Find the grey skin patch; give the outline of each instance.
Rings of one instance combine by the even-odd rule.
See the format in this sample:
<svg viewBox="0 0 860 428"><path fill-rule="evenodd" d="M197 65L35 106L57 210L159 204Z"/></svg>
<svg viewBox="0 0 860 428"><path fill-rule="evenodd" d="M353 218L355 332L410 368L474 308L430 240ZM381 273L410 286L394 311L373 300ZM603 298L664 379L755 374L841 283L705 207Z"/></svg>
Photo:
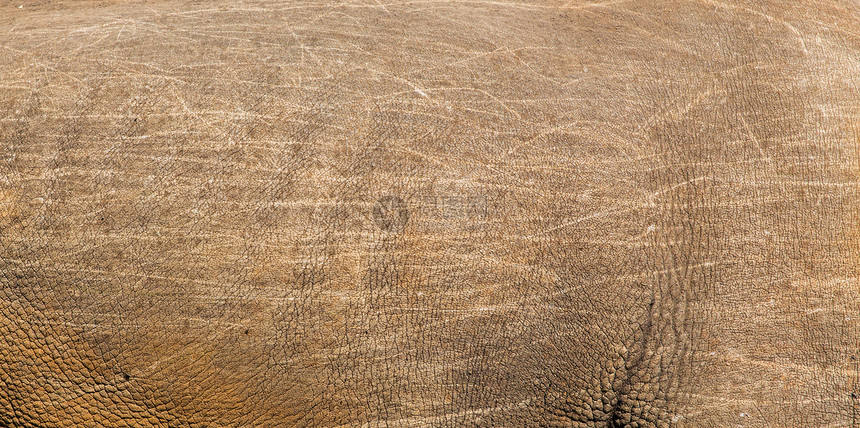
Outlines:
<svg viewBox="0 0 860 428"><path fill-rule="evenodd" d="M372 213L375 224L383 231L394 233L400 232L405 226L408 220L409 213L403 200L399 197L395 195L386 195L379 199L373 208Z"/></svg>

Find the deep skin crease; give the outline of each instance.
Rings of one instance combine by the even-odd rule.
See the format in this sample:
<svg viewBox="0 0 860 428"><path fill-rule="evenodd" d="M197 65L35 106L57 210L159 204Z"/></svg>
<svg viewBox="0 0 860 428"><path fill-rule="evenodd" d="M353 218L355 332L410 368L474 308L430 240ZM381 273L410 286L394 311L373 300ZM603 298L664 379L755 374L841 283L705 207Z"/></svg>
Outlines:
<svg viewBox="0 0 860 428"><path fill-rule="evenodd" d="M523 2L505 0L436 2L5 2L0 9L0 427L290 427L294 426L439 427L858 426L860 208L860 10L855 2L697 1Z"/></svg>

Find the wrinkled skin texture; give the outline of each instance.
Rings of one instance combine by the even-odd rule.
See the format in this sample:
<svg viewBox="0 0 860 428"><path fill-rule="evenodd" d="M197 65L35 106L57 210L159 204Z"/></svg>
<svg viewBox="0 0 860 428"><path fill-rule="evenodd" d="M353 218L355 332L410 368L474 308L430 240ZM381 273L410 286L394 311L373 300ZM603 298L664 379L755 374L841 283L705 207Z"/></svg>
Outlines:
<svg viewBox="0 0 860 428"><path fill-rule="evenodd" d="M674 2L500 2L260 2L8 3L0 11L0 427L113 426L386 426L630 426L858 426L858 301L858 149L860 126L860 10L855 2L678 1Z"/></svg>

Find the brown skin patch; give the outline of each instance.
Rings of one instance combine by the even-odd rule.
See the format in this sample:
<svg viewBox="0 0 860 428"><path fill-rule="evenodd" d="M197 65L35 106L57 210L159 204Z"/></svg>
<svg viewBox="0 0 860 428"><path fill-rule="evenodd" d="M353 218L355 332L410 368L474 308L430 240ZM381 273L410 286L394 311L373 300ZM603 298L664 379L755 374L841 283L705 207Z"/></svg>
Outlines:
<svg viewBox="0 0 860 428"><path fill-rule="evenodd" d="M9 189L0 190L0 229L5 229L14 225L20 222L22 217L18 196L15 191Z"/></svg>
<svg viewBox="0 0 860 428"><path fill-rule="evenodd" d="M162 1L97 3L35 2L1 7L0 113L0 425L23 426L733 426L850 426L857 417L860 225L857 221L860 137L845 124L858 124L856 74L858 11L853 5L765 2L482 2L368 4Z"/></svg>

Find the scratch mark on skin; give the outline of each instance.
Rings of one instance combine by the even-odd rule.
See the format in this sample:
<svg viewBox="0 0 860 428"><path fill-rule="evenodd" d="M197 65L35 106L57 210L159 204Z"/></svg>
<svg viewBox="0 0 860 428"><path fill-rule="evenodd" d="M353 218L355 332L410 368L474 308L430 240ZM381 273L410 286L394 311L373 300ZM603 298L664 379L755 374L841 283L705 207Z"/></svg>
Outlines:
<svg viewBox="0 0 860 428"><path fill-rule="evenodd" d="M712 262L705 262L689 266L667 269L656 271L646 272L636 275L627 275L619 276L618 279L631 280L653 276L659 276L679 273L688 270L693 270L713 267L718 265L718 263Z"/></svg>
<svg viewBox="0 0 860 428"><path fill-rule="evenodd" d="M380 0L375 0L375 1L381 8L384 11L389 15L391 15L391 13L384 4L379 1Z"/></svg>
<svg viewBox="0 0 860 428"><path fill-rule="evenodd" d="M127 22L124 22L122 26L118 32L116 37L116 41L119 42L122 34L127 24Z"/></svg>
<svg viewBox="0 0 860 428"><path fill-rule="evenodd" d="M427 99L436 102L431 99L429 95L421 88L416 84L409 80L399 76L392 75L388 73L381 72L378 70L372 70L377 73L388 75L401 82L411 87L414 91L416 93Z"/></svg>
<svg viewBox="0 0 860 428"><path fill-rule="evenodd" d="M711 87L700 92L684 106L675 106L675 108L659 113L654 114L645 121L645 125L649 127L656 125L660 121L668 119L678 119L690 111L693 107L698 105L707 100L710 100L714 90Z"/></svg>
<svg viewBox="0 0 860 428"><path fill-rule="evenodd" d="M674 47L680 51L692 56L699 58L704 59L701 53L696 51L691 47L670 39L669 37L659 35L647 30L643 25L637 25L633 28L637 31L663 43L668 46ZM651 22L654 22L651 16L627 10L623 11L634 15Z"/></svg>
<svg viewBox="0 0 860 428"><path fill-rule="evenodd" d="M169 353L163 357L158 359L150 365L142 370L142 372L149 373L154 372L157 367L163 363L173 359L180 358L183 354L197 354L193 352L201 347L199 345L194 347L188 347L183 350L184 352Z"/></svg>
<svg viewBox="0 0 860 428"><path fill-rule="evenodd" d="M33 64L41 67L45 71L49 70L53 72L61 74L83 85L85 84L85 82L67 72L59 70L51 66L41 62L33 60ZM32 57L34 56L30 51L16 49L5 45L0 45L0 47L7 49L11 51L27 55Z"/></svg>
<svg viewBox="0 0 860 428"><path fill-rule="evenodd" d="M805 43L798 29L784 20L779 19L773 16L757 10L742 6L728 4L715 0L704 0L714 5L727 9L732 9L744 11L765 18L767 21L781 24L788 28L791 32L795 34L804 53L808 53Z"/></svg>
<svg viewBox="0 0 860 428"><path fill-rule="evenodd" d="M437 423L444 422L453 418L459 418L465 416L482 415L499 412L509 411L518 408L526 408L534 399L530 398L519 402L497 406L449 413L431 417L411 417L388 421L389 422L396 425L405 424L408 426L417 425L427 425ZM360 426L363 428L369 428L377 424L366 423Z"/></svg>
<svg viewBox="0 0 860 428"><path fill-rule="evenodd" d="M740 119L749 137L756 145L760 153L762 159L767 159L761 145L749 126L742 114Z"/></svg>
<svg viewBox="0 0 860 428"><path fill-rule="evenodd" d="M784 404L784 401L780 400L756 399L732 398L728 398L724 396L720 396L704 394L691 393L690 397L704 398L714 402L708 408L718 408L723 406L727 403L740 403L752 406L757 403L778 404ZM808 404L813 402L813 400L807 399L801 402L804 404ZM690 416L697 414L695 413L691 413Z"/></svg>
<svg viewBox="0 0 860 428"><path fill-rule="evenodd" d="M704 180L707 176L702 176L677 184L665 189L655 192L648 197L649 205L651 206L655 206L657 205L655 201L657 197L663 194L674 190L681 187L692 184L696 182Z"/></svg>
<svg viewBox="0 0 860 428"><path fill-rule="evenodd" d="M431 101L437 104L439 104L431 98L428 92L445 91L472 91L481 93L495 102L518 119L522 120L522 116L517 112L509 107L505 102L485 90L472 87L453 87L426 89L422 88L415 83L402 77L394 75L374 69L371 69L372 72L389 76L407 85L412 88L414 92ZM391 94L374 97L380 99L390 97Z"/></svg>
<svg viewBox="0 0 860 428"><path fill-rule="evenodd" d="M603 8L609 8L612 6L629 2L631 0L622 0L610 1L599 3L587 3L589 4L571 6L570 4L577 0L569 0L559 7L559 9L564 9L573 10L580 9Z"/></svg>
<svg viewBox="0 0 860 428"><path fill-rule="evenodd" d="M401 311L421 312L458 313L462 313L485 312L489 311L491 312L506 309L511 310L515 310L520 307L512 305L506 305L508 306L488 307L480 307L465 309L442 309L432 308L410 307L392 307L387 309Z"/></svg>
<svg viewBox="0 0 860 428"><path fill-rule="evenodd" d="M428 99L429 99L429 97L423 90L416 86L414 89L415 89L415 92L424 97Z"/></svg>
<svg viewBox="0 0 860 428"><path fill-rule="evenodd" d="M779 373L783 373L792 370L802 371L811 374L820 374L822 370L831 373L851 373L856 374L860 372L842 367L832 367L824 368L817 366L814 362L806 364L795 362L765 360L759 359L746 355L740 353L734 349L730 348L724 353L710 355L719 359L737 362L740 361ZM732 363L733 366L738 367L737 363ZM834 400L839 399L834 396ZM818 398L819 400L825 398Z"/></svg>
<svg viewBox="0 0 860 428"><path fill-rule="evenodd" d="M542 232L525 236L522 238L529 239L537 238L546 234L554 232L567 227L575 225L587 220L604 217L609 214L615 213L619 214L635 210L637 207L635 206L624 209L617 209L623 204L618 204L609 208L587 215L568 221L560 225L553 227Z"/></svg>
<svg viewBox="0 0 860 428"><path fill-rule="evenodd" d="M433 92L436 91L474 91L483 94L497 103L504 109L515 116L517 119L522 120L522 116L516 111L512 109L503 101L485 90L472 87L450 87L446 88L436 88L427 91Z"/></svg>
<svg viewBox="0 0 860 428"><path fill-rule="evenodd" d="M89 47L97 45L101 42L106 39L110 36L110 32L105 32L105 34L101 37L96 40L91 42L87 44L83 44L79 46L75 49L70 52L72 54L76 54L78 53L82 50Z"/></svg>
<svg viewBox="0 0 860 428"><path fill-rule="evenodd" d="M452 67L468 63L480 58L500 54L498 53L515 54L520 51L531 50L551 50L551 47L539 46L526 46L524 47L520 47L513 49L506 47L500 47L490 51L480 52L466 58L460 59L455 61L444 63L441 65L428 70L436 70L445 67ZM419 73L417 70L412 74Z"/></svg>

